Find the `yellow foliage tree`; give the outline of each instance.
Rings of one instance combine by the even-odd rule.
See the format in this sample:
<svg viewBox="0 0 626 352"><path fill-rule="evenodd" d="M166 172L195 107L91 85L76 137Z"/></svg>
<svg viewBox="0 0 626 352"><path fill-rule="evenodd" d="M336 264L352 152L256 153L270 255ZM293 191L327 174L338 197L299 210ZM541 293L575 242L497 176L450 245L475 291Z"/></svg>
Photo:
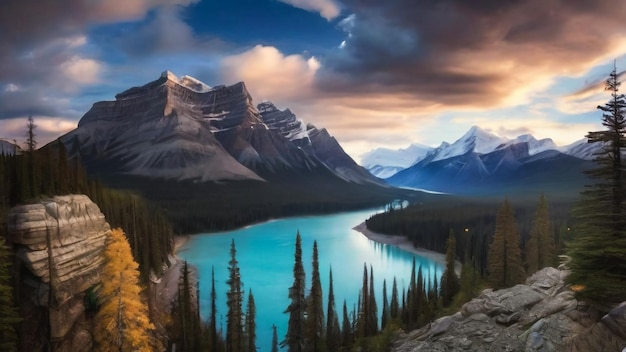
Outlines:
<svg viewBox="0 0 626 352"><path fill-rule="evenodd" d="M138 264L133 259L128 241L122 229L112 229L105 252L106 263L102 275L102 286L99 294L101 305L99 310L95 317L95 326L94 337L97 351L150 351L159 350L155 340L151 338L150 331L155 328L150 322L148 315L148 308L141 298L140 293Z"/></svg>

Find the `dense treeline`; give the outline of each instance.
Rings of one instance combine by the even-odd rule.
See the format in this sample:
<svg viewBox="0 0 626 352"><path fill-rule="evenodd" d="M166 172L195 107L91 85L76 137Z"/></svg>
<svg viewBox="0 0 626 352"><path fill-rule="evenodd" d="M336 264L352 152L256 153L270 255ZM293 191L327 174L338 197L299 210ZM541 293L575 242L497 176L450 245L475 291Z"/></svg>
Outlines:
<svg viewBox="0 0 626 352"><path fill-rule="evenodd" d="M176 233L196 233L206 231L219 231L231 229L274 218L312 214L323 214L372 207L376 207L398 198L402 199L429 198L433 196L404 190L348 183L340 180L317 179L310 175L306 175L307 185L303 184L300 177L279 182L237 181L209 182L199 183L192 180L176 181L127 175L121 176L102 174L103 181L108 186L118 189L131 189L163 210L172 223Z"/></svg>
<svg viewBox="0 0 626 352"><path fill-rule="evenodd" d="M387 211L373 216L366 221L367 227L372 231L386 234L406 236L416 246L444 253L450 230L454 234L456 245L455 257L462 262L468 260L474 262L481 275L486 276L488 250L495 232L496 216L501 201L483 200L467 200L448 197L443 200L427 203L415 203L403 208L389 207ZM549 230L556 247L554 252L559 252L562 248L564 242L570 237L569 230L571 219L569 212L571 206L570 202L549 203L550 211L550 219ZM520 236L520 246L524 249L530 236L536 214L537 202L524 201L520 203L510 202L515 219L516 228Z"/></svg>
<svg viewBox="0 0 626 352"><path fill-rule="evenodd" d="M173 231L167 219L155 208L147 204L138 196L128 192L107 189L97 180L89 178L76 158L69 162L65 149L61 143L56 143L54 147L48 147L37 150L28 149L20 155L0 155L0 235L6 236L6 220L8 211L12 206L36 201L47 197L75 193L86 194L97 204L112 227L121 227L127 232L133 255L140 266L142 276L145 280L151 270L159 274L172 248Z"/></svg>

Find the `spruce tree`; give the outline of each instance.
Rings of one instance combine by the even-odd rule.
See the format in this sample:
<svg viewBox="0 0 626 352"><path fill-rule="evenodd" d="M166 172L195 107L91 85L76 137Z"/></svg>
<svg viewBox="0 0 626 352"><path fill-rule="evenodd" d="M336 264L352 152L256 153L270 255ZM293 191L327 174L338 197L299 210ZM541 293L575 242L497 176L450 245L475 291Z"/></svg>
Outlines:
<svg viewBox="0 0 626 352"><path fill-rule="evenodd" d="M17 351L17 344L18 340L16 332L15 325L21 321L13 299L13 287L11 283L10 268L10 258L6 247L4 238L0 235L0 350L10 352Z"/></svg>
<svg viewBox="0 0 626 352"><path fill-rule="evenodd" d="M441 293L443 306L445 307L449 306L453 299L460 289L460 283L455 271L456 240L453 231L451 230L447 241L446 260L446 267L441 279Z"/></svg>
<svg viewBox="0 0 626 352"><path fill-rule="evenodd" d="M319 269L317 242L314 240L313 248L312 265L311 288L307 303L306 312L307 317L306 322L307 326L306 337L306 343L308 347L306 350L311 351L319 351L321 348L321 339L323 334L324 320L324 315L322 297L322 290Z"/></svg>
<svg viewBox="0 0 626 352"><path fill-rule="evenodd" d="M229 277L227 281L229 288L227 295L227 320L226 349L227 352L238 352L242 351L243 342L243 328L242 324L243 310L243 291L239 266L236 257L236 250L234 238L231 243L229 267Z"/></svg>
<svg viewBox="0 0 626 352"><path fill-rule="evenodd" d="M296 237L294 267L293 271L294 277L294 283L289 289L289 294L290 304L284 312L289 314L288 328L285 338L281 343L281 347L287 347L290 352L299 352L303 351L304 345L305 311L306 307L305 294L305 273L302 261L302 254L301 237L298 230Z"/></svg>
<svg viewBox="0 0 626 352"><path fill-rule="evenodd" d="M214 267L212 267L211 276L211 290L210 297L211 303L209 323L209 346L211 351L217 351L218 347L217 320L217 315L216 298L217 298L215 286L215 282Z"/></svg>
<svg viewBox="0 0 626 352"><path fill-rule="evenodd" d="M381 330L385 330L385 329L388 324L390 320L390 315L389 304L387 294L386 278L384 281L383 279L383 305L381 321Z"/></svg>
<svg viewBox="0 0 626 352"><path fill-rule="evenodd" d="M390 308L390 315L391 319L396 320L400 317L399 315L400 309L398 297L397 281L395 275L394 277L392 287L391 299Z"/></svg>
<svg viewBox="0 0 626 352"><path fill-rule="evenodd" d="M336 311L336 307L334 293L333 284L332 269L330 269L329 274L329 288L328 299L327 314L326 331L326 335L327 351L337 351L341 343L341 328L339 324L338 316Z"/></svg>
<svg viewBox="0 0 626 352"><path fill-rule="evenodd" d="M278 340L277 329L276 325L272 325L272 335L271 352L277 352L279 351L278 346Z"/></svg>
<svg viewBox="0 0 626 352"><path fill-rule="evenodd" d="M526 261L528 273L531 274L545 267L554 265L556 254L554 239L549 218L547 202L543 193L540 197L538 206L535 213L535 217L526 246Z"/></svg>
<svg viewBox="0 0 626 352"><path fill-rule="evenodd" d="M256 325L255 321L256 313L256 309L253 295L251 288L249 291L247 306L245 324L246 346L246 352L256 352L257 349L256 344Z"/></svg>
<svg viewBox="0 0 626 352"><path fill-rule="evenodd" d="M368 299L369 299L367 317L368 322L367 327L368 327L367 336L375 336L378 332L378 312L376 299L375 295L374 282L373 268L370 264L370 279L369 281L370 285Z"/></svg>
<svg viewBox="0 0 626 352"><path fill-rule="evenodd" d="M369 325L369 302L370 304L369 296L369 292L368 273L366 264L364 264L363 279L362 290L361 288L359 303L359 309L356 332L358 338L362 338L368 336L370 330Z"/></svg>
<svg viewBox="0 0 626 352"><path fill-rule="evenodd" d="M344 300L343 305L342 329L342 338L341 345L345 350L349 350L353 343L353 330L351 322L349 317L346 300Z"/></svg>
<svg viewBox="0 0 626 352"><path fill-rule="evenodd" d="M573 213L575 221L573 228L574 238L568 246L567 254L572 258L570 264L571 272L567 281L575 286L578 298L585 300L602 310L609 310L613 305L626 300L626 230L626 185L623 155L626 144L626 97L618 92L621 83L618 79L617 69L615 67L607 79L605 89L611 93L611 99L603 106L597 106L602 112L602 124L606 130L591 132L587 135L588 141L602 143L602 149L594 155L595 168L586 173L595 183L588 186L581 194L581 201Z"/></svg>
<svg viewBox="0 0 626 352"><path fill-rule="evenodd" d="M508 200L505 200L497 215L494 235L488 253L488 270L490 283L496 288L500 288L509 287L522 282L525 277L525 273L522 263L518 232L514 217L513 211L509 204Z"/></svg>

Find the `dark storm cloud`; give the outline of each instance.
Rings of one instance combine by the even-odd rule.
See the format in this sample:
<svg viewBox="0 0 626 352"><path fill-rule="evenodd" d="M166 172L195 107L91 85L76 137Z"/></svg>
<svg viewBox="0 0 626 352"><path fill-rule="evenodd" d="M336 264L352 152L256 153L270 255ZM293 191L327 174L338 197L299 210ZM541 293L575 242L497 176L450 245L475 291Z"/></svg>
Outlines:
<svg viewBox="0 0 626 352"><path fill-rule="evenodd" d="M614 44L626 34L626 2L622 0L435 0L344 0L343 5L355 14L340 22L347 36L337 53L324 59L322 69L318 74L320 90L332 95L407 92L411 92L417 99L449 105L492 106L499 103L522 86L531 86L549 75L580 73L599 57L610 53Z"/></svg>

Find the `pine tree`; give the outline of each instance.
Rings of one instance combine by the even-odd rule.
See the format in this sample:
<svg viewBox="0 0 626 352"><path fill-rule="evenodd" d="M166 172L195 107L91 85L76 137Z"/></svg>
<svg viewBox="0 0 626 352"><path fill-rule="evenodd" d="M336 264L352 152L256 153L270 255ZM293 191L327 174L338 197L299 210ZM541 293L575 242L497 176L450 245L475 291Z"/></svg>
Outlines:
<svg viewBox="0 0 626 352"><path fill-rule="evenodd" d="M526 261L528 272L533 273L545 267L554 265L556 254L555 244L548 213L548 206L543 192L540 197L537 209L535 213L535 217L526 246Z"/></svg>
<svg viewBox="0 0 626 352"><path fill-rule="evenodd" d="M516 226L513 211L506 199L497 214L496 220L495 231L492 242L489 248L488 257L488 264L489 280L495 288L509 287L522 282L525 278L525 274L521 258L521 252L519 242L519 237Z"/></svg>
<svg viewBox="0 0 626 352"><path fill-rule="evenodd" d="M101 275L102 287L99 294L101 303L100 308L94 319L95 323L94 336L97 351L152 351L160 349L150 337L151 332L154 328L148 317L148 309L145 303L141 301L138 265L133 259L128 242L121 229L113 229L110 234L104 254L106 262Z"/></svg>
<svg viewBox="0 0 626 352"><path fill-rule="evenodd" d="M358 338L363 338L368 336L370 330L369 325L369 292L368 273L366 264L364 264L363 274L362 287L360 294L359 305L358 304L359 309L356 332Z"/></svg>
<svg viewBox="0 0 626 352"><path fill-rule="evenodd" d="M322 290L319 269L317 242L315 240L313 245L312 268L312 274L311 289L306 308L307 321L306 342L309 351L319 351L321 347L321 339L323 334L324 320L324 315L322 297Z"/></svg>
<svg viewBox="0 0 626 352"><path fill-rule="evenodd" d="M231 243L231 247L230 251L231 259L229 262L229 277L227 281L229 288L227 295L227 323L226 346L227 352L238 352L242 351L243 342L243 328L242 324L243 308L243 291L240 271L236 257L236 250L234 238Z"/></svg>
<svg viewBox="0 0 626 352"><path fill-rule="evenodd" d="M209 323L209 346L211 351L217 351L218 347L217 320L216 294L215 283L214 267L212 267L211 278L211 291L210 295L211 303Z"/></svg>
<svg viewBox="0 0 626 352"><path fill-rule="evenodd" d="M345 350L349 350L352 345L354 340L353 336L353 330L352 326L348 312L346 300L344 300L343 305L342 329L342 341L341 345Z"/></svg>
<svg viewBox="0 0 626 352"><path fill-rule="evenodd" d="M370 285L368 297L369 301L368 306L367 318L368 322L367 326L368 326L367 336L375 336L378 332L378 312L376 299L375 294L374 283L373 268L370 264L370 279L369 281Z"/></svg>
<svg viewBox="0 0 626 352"><path fill-rule="evenodd" d="M460 288L460 283L455 271L456 240L453 232L451 229L447 243L446 260L446 268L441 278L441 293L443 306L446 307L451 303L454 297L458 292Z"/></svg>
<svg viewBox="0 0 626 352"><path fill-rule="evenodd" d="M397 281L395 276L394 276L392 288L391 298L390 309L390 315L391 319L395 320L399 318L400 316L400 309L398 297Z"/></svg>
<svg viewBox="0 0 626 352"><path fill-rule="evenodd" d="M21 321L13 299L13 287L11 283L10 270L10 261L4 238L0 235L0 350L9 352L12 351L17 351L17 344L18 340L15 328L15 325Z"/></svg>
<svg viewBox="0 0 626 352"><path fill-rule="evenodd" d="M335 300L334 293L333 284L332 269L330 269L329 274L329 286L328 301L327 312L326 333L327 351L337 351L341 343L341 332L338 317L336 310Z"/></svg>
<svg viewBox="0 0 626 352"><path fill-rule="evenodd" d="M303 351L304 345L305 309L306 309L305 292L305 273L302 261L302 256L301 237L298 230L296 237L294 270L293 268L294 278L294 283L289 289L289 299L292 301L284 313L289 313L288 329L285 338L281 343L282 347L287 347L290 352L299 352Z"/></svg>
<svg viewBox="0 0 626 352"><path fill-rule="evenodd" d="M383 305L381 321L381 330L385 330L385 329L388 324L390 320L390 315L389 304L387 294L386 278L384 281L383 279Z"/></svg>
<svg viewBox="0 0 626 352"><path fill-rule="evenodd" d="M253 295L251 288L249 291L247 306L245 327L247 342L246 341L247 352L256 352L257 349L256 344L256 322L255 324L256 309Z"/></svg>
<svg viewBox="0 0 626 352"><path fill-rule="evenodd" d="M278 344L277 327L274 325L272 325L272 337L271 352L278 352Z"/></svg>
<svg viewBox="0 0 626 352"><path fill-rule="evenodd" d="M585 300L602 310L608 310L617 303L626 300L626 226L626 173L623 165L623 154L626 147L626 97L618 92L621 83L615 66L606 82L606 88L611 94L611 99L603 106L597 106L602 112L602 124L606 129L602 131L590 132L587 136L589 142L599 142L603 144L602 150L595 154L595 168L586 173L596 182L582 192L580 204L574 211L575 223L573 229L574 237L568 248L567 254L572 258L570 264L571 272L567 281L575 285L578 298Z"/></svg>

